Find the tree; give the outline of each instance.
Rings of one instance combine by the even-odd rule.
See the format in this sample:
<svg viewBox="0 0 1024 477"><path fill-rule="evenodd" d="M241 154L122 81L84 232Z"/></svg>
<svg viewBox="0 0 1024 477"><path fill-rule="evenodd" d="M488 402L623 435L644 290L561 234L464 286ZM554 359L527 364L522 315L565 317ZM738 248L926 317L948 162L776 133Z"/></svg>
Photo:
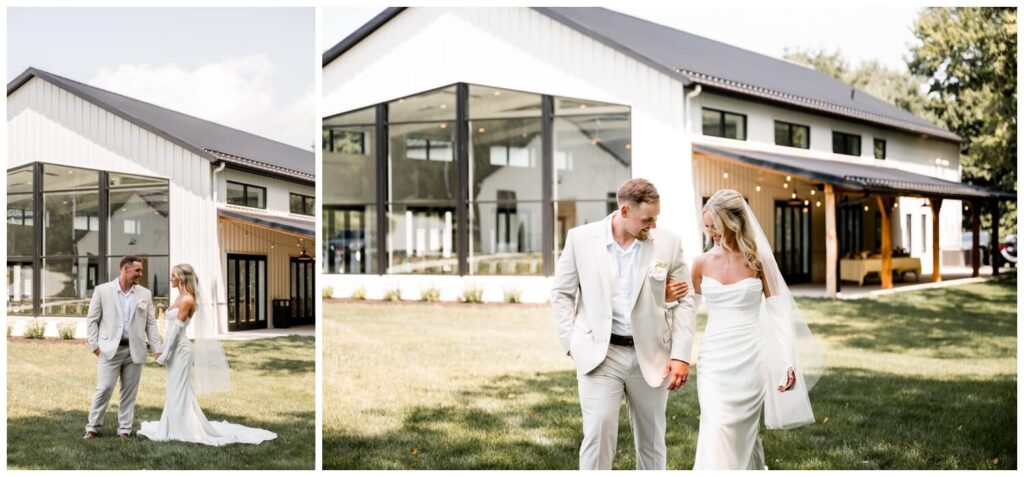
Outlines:
<svg viewBox="0 0 1024 477"><path fill-rule="evenodd" d="M922 10L912 30L920 43L912 48L908 66L911 72L927 78L929 95L926 107L940 124L962 136L965 140L961 149L962 178L965 182L1006 191L1016 191L1017 138L1016 134L1017 112L1017 36L1016 8L993 8L960 7L956 8L929 8ZM1016 203L1003 201L1001 208L1001 235L1016 231ZM982 220L989 222L987 213Z"/></svg>

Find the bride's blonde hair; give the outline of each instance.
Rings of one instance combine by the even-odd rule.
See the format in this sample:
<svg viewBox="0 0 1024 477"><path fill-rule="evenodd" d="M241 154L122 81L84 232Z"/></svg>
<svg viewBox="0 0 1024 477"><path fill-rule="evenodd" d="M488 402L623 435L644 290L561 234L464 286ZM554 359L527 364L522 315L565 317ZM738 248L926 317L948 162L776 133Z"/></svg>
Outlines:
<svg viewBox="0 0 1024 477"><path fill-rule="evenodd" d="M757 276L761 276L763 271L761 262L759 258L754 233L745 215L745 200L739 192L731 189L723 189L715 193L704 205L702 212L708 212L712 219L715 229L721 233L724 239L721 244L726 250L739 252L744 259L748 267L755 272ZM733 250L729 242L729 237L733 237L738 250Z"/></svg>
<svg viewBox="0 0 1024 477"><path fill-rule="evenodd" d="M192 267L187 264L184 263L173 266L171 272L174 277L179 279L179 290L184 291L194 298L198 300L196 292L199 286L198 283L198 279Z"/></svg>

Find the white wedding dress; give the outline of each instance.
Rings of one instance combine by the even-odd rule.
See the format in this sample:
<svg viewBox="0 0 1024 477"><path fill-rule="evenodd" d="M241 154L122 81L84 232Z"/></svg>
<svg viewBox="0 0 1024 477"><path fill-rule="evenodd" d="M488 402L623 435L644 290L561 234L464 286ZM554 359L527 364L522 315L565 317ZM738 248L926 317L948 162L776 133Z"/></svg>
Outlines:
<svg viewBox="0 0 1024 477"><path fill-rule="evenodd" d="M173 308L167 311L167 325L163 354L158 362L165 362L167 369L167 393L164 408L159 422L150 421L143 422L138 433L154 441L183 441L218 446L235 443L257 444L278 437L274 432L221 421L209 422L200 407L193 388L193 353L192 344L185 332L192 318L181 321L177 319L178 309Z"/></svg>
<svg viewBox="0 0 1024 477"><path fill-rule="evenodd" d="M700 409L700 421L694 470L722 469L737 470L765 469L765 462L759 434L759 421L770 381L767 368L762 357L762 333L759 321L763 296L763 287L760 278L747 278L731 284L724 284L704 275L701 286L703 297L708 309L708 319L697 362L697 386Z"/></svg>

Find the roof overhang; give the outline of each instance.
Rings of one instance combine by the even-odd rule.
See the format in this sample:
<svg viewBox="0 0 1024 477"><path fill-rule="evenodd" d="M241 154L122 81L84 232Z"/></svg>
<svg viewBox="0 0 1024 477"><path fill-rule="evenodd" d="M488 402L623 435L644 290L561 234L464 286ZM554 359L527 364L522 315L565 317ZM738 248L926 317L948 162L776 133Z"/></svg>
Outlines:
<svg viewBox="0 0 1024 477"><path fill-rule="evenodd" d="M314 220L305 220L288 218L221 207L218 210L218 217L224 220L233 221L271 230L304 239L315 239L316 224Z"/></svg>
<svg viewBox="0 0 1024 477"><path fill-rule="evenodd" d="M37 77L50 83L131 123L139 126L213 163L224 162L232 163L248 169L261 172L266 175L291 180L298 180L308 184L315 183L315 177L310 174L265 163L204 148L181 138L153 124L127 113L68 81L58 76L39 69L30 67L6 85L8 97L27 83L33 78Z"/></svg>
<svg viewBox="0 0 1024 477"><path fill-rule="evenodd" d="M971 201L982 200L1016 200L1017 194L962 183L949 181L896 168L840 161L754 151L749 151L695 144L693 148L695 155L739 163L745 165L797 176L834 185L845 191L864 193L874 193L935 198L946 198Z"/></svg>
<svg viewBox="0 0 1024 477"><path fill-rule="evenodd" d="M686 88L696 84L748 98L755 98L809 111L867 123L904 132L956 143L963 143L963 138L951 131L938 127L928 127L903 120L796 95L687 70L660 62L559 12L559 8L543 7L530 7L538 12L650 67L678 81ZM322 66L326 66L362 41L404 11L408 7L393 7L386 9L322 55Z"/></svg>

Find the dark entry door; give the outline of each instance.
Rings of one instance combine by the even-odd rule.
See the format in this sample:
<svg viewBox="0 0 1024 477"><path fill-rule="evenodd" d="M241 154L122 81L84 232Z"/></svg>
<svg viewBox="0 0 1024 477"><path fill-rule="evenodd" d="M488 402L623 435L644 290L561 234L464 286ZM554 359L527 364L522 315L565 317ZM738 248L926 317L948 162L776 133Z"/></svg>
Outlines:
<svg viewBox="0 0 1024 477"><path fill-rule="evenodd" d="M267 263L266 256L235 254L227 254L227 298L229 330L234 331L267 328Z"/></svg>
<svg viewBox="0 0 1024 477"><path fill-rule="evenodd" d="M324 225L327 231L326 244L327 253L324 258L328 273L349 274L363 274L373 271L368 269L371 258L367 252L368 238L365 231L368 225L366 208L325 207L324 216Z"/></svg>
<svg viewBox="0 0 1024 477"><path fill-rule="evenodd" d="M775 201L775 257L781 272L788 283L805 283L811 281L811 216L809 208L801 202Z"/></svg>
<svg viewBox="0 0 1024 477"><path fill-rule="evenodd" d="M290 262L290 285L291 325L313 324L315 320L315 306L314 302L315 288L315 274L314 270L315 262L312 258L304 257L291 257Z"/></svg>

